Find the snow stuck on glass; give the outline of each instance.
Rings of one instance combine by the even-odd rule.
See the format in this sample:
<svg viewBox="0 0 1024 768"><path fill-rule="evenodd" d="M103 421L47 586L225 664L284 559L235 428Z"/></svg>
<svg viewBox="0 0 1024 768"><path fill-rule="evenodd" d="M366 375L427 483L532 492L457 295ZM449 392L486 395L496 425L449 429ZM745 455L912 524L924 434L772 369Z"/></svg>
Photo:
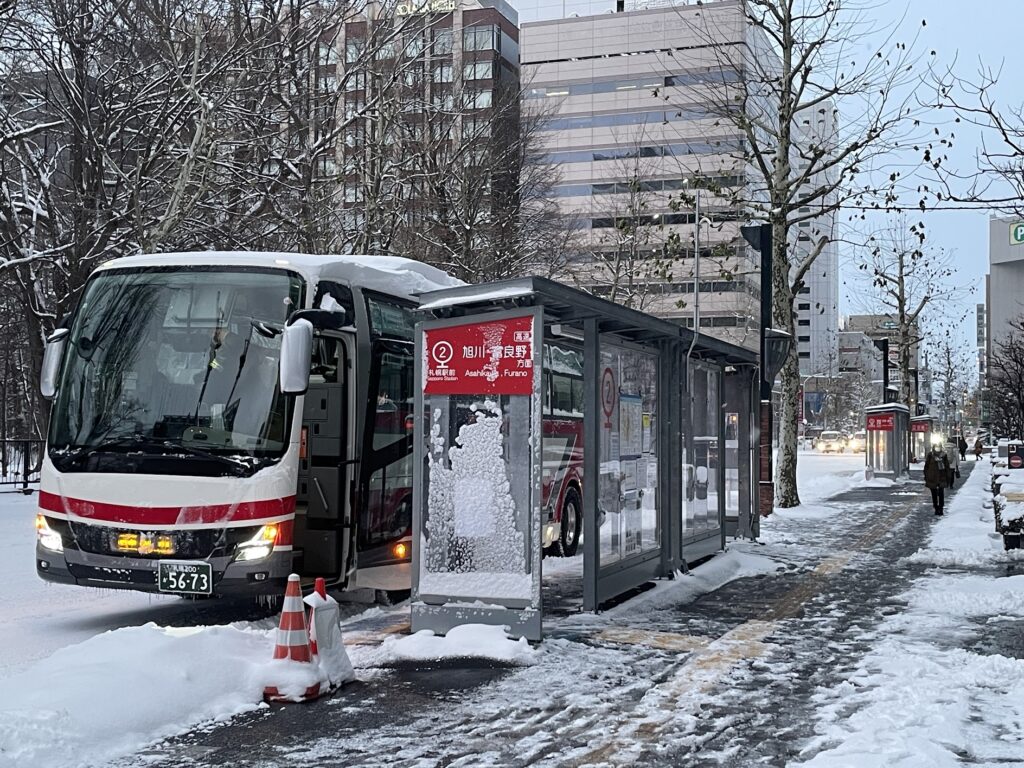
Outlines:
<svg viewBox="0 0 1024 768"><path fill-rule="evenodd" d="M460 426L455 444L449 448L445 459L445 441L441 434L442 409L433 410L428 457L430 515L426 523L425 551L419 577L419 593L449 596L471 595L482 600L531 599L534 578L526 569L525 536L517 525L517 508L511 490L503 449L503 412L496 402L488 400L470 405L471 421Z"/></svg>

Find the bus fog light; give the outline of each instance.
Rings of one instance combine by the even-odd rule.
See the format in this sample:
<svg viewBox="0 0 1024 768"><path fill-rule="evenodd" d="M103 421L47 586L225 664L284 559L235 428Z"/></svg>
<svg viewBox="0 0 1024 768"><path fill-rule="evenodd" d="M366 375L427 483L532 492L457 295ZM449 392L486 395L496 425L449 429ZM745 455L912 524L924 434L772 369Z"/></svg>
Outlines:
<svg viewBox="0 0 1024 768"><path fill-rule="evenodd" d="M63 542L60 534L49 527L47 520L42 514L37 514L36 521L37 538L40 545L46 549L55 552L63 552Z"/></svg>

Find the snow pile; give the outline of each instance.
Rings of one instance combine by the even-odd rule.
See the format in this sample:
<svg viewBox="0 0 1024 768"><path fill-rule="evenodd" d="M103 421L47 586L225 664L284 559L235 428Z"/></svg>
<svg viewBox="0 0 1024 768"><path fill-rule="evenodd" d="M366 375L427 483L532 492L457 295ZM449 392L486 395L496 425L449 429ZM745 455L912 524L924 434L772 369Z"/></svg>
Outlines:
<svg viewBox="0 0 1024 768"><path fill-rule="evenodd" d="M524 665L533 664L538 652L531 647L524 637L514 641L507 636L505 627L479 624L465 624L452 629L444 636L438 636L430 630L423 630L411 635L401 637L389 636L379 648L360 649L359 663L380 666L399 660L416 660L423 661L474 657Z"/></svg>
<svg viewBox="0 0 1024 768"><path fill-rule="evenodd" d="M64 648L19 674L0 681L0 764L43 767L96 764L136 750L152 742L182 732L199 723L223 719L262 706L264 686L272 679L279 685L288 683L270 661L273 651L272 632L233 626L174 629L149 624L100 634L80 644ZM306 686L312 683L294 679L293 684Z"/></svg>
<svg viewBox="0 0 1024 768"><path fill-rule="evenodd" d="M1018 763L1020 742L1024 737L1024 661L996 654L976 653L962 648L988 631L982 625L1024 617L1024 576L997 578L990 574L939 573L920 578L903 597L908 609L885 619L874 636L880 638L858 665L856 672L840 685L814 695L819 714L818 735L801 752L808 766L904 766L908 768L931 768L976 763ZM946 516L936 520L930 546L907 559L914 562L978 565L1006 556L993 548L991 512L981 505L991 475L980 466L975 469L949 505Z"/></svg>

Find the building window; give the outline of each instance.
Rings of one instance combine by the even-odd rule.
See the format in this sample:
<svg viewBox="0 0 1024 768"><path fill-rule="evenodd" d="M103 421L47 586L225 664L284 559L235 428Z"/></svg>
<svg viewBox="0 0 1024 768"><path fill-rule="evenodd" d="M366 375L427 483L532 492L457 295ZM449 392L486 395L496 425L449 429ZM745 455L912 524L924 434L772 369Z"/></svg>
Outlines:
<svg viewBox="0 0 1024 768"><path fill-rule="evenodd" d="M489 79L493 78L493 61L484 61L472 62L464 64L463 76L464 80L474 80Z"/></svg>
<svg viewBox="0 0 1024 768"><path fill-rule="evenodd" d="M808 335L804 335L802 336L798 336L798 341L802 343L809 343L810 341L810 336Z"/></svg>
<svg viewBox="0 0 1024 768"><path fill-rule="evenodd" d="M802 287L799 291L799 294L810 294L810 291L811 292L809 287L805 286L806 287Z"/></svg>
<svg viewBox="0 0 1024 768"><path fill-rule="evenodd" d="M357 62L360 58L364 49L365 41L360 38L346 40L346 63L352 63Z"/></svg>
<svg viewBox="0 0 1024 768"><path fill-rule="evenodd" d="M467 27L464 31L463 49L466 51L476 51L495 50L496 46L495 39L495 28L492 26Z"/></svg>
<svg viewBox="0 0 1024 768"><path fill-rule="evenodd" d="M451 63L442 63L440 64L435 64L433 70L433 81L436 83L450 83L453 79L453 69Z"/></svg>
<svg viewBox="0 0 1024 768"><path fill-rule="evenodd" d="M809 359L810 357L810 352L802 351L798 353L800 359Z"/></svg>
<svg viewBox="0 0 1024 768"><path fill-rule="evenodd" d="M361 71L357 71L353 72L349 72L344 83L345 91L348 92L363 90L365 89L365 83L366 73Z"/></svg>
<svg viewBox="0 0 1024 768"><path fill-rule="evenodd" d="M452 29L436 29L433 33L433 52L434 56L451 54L452 50Z"/></svg>
<svg viewBox="0 0 1024 768"><path fill-rule="evenodd" d="M805 302L798 304L798 310L803 311L811 310L810 309L810 304Z"/></svg>
<svg viewBox="0 0 1024 768"><path fill-rule="evenodd" d="M463 95L463 106L467 109L479 109L491 107L492 102L492 91L488 90L482 90L478 91L466 91Z"/></svg>
<svg viewBox="0 0 1024 768"><path fill-rule="evenodd" d="M318 51L319 61L321 65L333 65L338 63L340 59L339 53L333 43L320 43Z"/></svg>
<svg viewBox="0 0 1024 768"><path fill-rule="evenodd" d="M808 319L802 319L798 320L797 325L801 327L809 327L810 325L810 320Z"/></svg>

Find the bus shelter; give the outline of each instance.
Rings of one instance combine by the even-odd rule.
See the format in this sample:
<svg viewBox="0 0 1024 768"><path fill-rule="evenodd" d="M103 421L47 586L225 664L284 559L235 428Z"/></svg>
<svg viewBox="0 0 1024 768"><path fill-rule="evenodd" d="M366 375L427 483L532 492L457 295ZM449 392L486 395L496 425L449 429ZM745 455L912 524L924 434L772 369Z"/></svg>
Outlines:
<svg viewBox="0 0 1024 768"><path fill-rule="evenodd" d="M897 403L888 403L865 408L865 417L867 444L866 449L866 466L875 474L900 476L909 472L909 441L910 415L907 406Z"/></svg>
<svg viewBox="0 0 1024 768"><path fill-rule="evenodd" d="M911 462L922 462L931 447L932 439L936 434L936 418L930 415L910 417L911 445Z"/></svg>
<svg viewBox="0 0 1024 768"><path fill-rule="evenodd" d="M544 551L582 552L582 608L592 612L652 579L668 576L725 548L727 515L742 535L752 535L756 527L754 446L756 442L757 354L541 277L434 291L422 296L416 335L417 382L414 485L412 628L443 632L464 623L506 624L514 635L540 640L543 626L542 583Z"/></svg>

